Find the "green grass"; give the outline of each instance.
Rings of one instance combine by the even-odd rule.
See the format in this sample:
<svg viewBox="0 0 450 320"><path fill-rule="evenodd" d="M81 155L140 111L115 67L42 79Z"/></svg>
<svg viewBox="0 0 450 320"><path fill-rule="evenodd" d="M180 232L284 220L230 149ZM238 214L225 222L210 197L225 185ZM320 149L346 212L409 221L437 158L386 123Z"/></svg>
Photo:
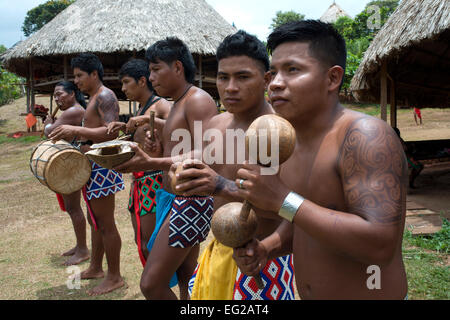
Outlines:
<svg viewBox="0 0 450 320"><path fill-rule="evenodd" d="M25 136L17 138L12 138L8 137L5 135L1 135L0 138L0 144L8 143L12 143L27 144L37 142L43 140L45 140L39 136Z"/></svg>
<svg viewBox="0 0 450 320"><path fill-rule="evenodd" d="M447 219L443 218L443 226L440 231L430 236L412 236L410 231L405 230L403 242L403 257L407 274L408 282L408 293L410 298L417 299L450 299L450 267L447 262L449 249L450 235L450 223Z"/></svg>

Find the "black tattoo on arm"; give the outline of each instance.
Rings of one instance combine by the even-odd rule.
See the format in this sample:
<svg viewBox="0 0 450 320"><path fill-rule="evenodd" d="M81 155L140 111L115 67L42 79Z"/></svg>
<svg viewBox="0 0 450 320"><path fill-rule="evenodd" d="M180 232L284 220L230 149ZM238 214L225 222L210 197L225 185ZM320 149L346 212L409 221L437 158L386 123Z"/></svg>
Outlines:
<svg viewBox="0 0 450 320"><path fill-rule="evenodd" d="M102 118L105 123L108 124L114 121L118 121L119 117L119 106L118 101L113 92L108 90L103 90L97 97L95 107L97 111Z"/></svg>
<svg viewBox="0 0 450 320"><path fill-rule="evenodd" d="M355 121L348 130L340 150L338 166L342 181L344 193L349 211L360 216L369 221L381 224L397 224L402 220L406 195L407 168L406 159L400 142L394 131L389 128L386 124L377 119L369 117L364 117Z"/></svg>
<svg viewBox="0 0 450 320"><path fill-rule="evenodd" d="M213 195L219 195L225 191L229 194L230 194L234 193L238 191L238 189L234 181L229 180L219 175L215 177L215 183L216 187L213 193Z"/></svg>

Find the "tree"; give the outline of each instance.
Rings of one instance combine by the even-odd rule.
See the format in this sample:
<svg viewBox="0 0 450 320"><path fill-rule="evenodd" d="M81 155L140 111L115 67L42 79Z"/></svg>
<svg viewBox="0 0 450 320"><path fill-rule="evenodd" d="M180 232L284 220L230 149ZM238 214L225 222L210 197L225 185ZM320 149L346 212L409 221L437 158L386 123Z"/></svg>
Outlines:
<svg viewBox="0 0 450 320"><path fill-rule="evenodd" d="M9 102L22 96L22 91L18 83L23 82L21 78L12 73L5 71L0 65L0 106L5 104ZM6 47L0 44L0 55L6 51Z"/></svg>
<svg viewBox="0 0 450 320"><path fill-rule="evenodd" d="M339 18L334 24L334 26L337 30L345 39L347 48L347 61L343 87L345 89L349 88L351 80L353 77L363 57L365 52L378 31L386 22L390 16L395 10L400 0L376 0L368 3L363 11L360 13L353 19L346 17Z"/></svg>
<svg viewBox="0 0 450 320"><path fill-rule="evenodd" d="M291 10L286 12L278 11L277 10L276 15L272 20L271 29L273 30L285 23L295 21L299 21L304 19L305 15L298 13L294 11Z"/></svg>
<svg viewBox="0 0 450 320"><path fill-rule="evenodd" d="M56 15L66 8L76 0L50 0L28 11L22 26L22 30L25 36L27 37L40 29L47 23L53 19Z"/></svg>

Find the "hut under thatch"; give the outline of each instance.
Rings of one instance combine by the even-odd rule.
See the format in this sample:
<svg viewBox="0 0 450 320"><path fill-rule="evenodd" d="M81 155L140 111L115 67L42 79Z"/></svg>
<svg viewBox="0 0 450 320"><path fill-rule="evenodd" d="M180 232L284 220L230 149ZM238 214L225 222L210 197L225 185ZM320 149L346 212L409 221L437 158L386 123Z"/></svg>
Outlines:
<svg viewBox="0 0 450 320"><path fill-rule="evenodd" d="M396 119L397 101L403 104L416 105L422 107L438 107L445 108L450 106L450 1L432 0L403 0L376 36L367 50L357 71L352 80L350 88L353 94L359 101L374 102L380 102L382 119L387 120L387 101L390 101L391 111L391 125L396 127Z"/></svg>
<svg viewBox="0 0 450 320"><path fill-rule="evenodd" d="M321 21L327 23L334 23L340 18L345 16L346 17L351 18L349 14L347 14L334 0L333 2L320 18Z"/></svg>
<svg viewBox="0 0 450 320"><path fill-rule="evenodd" d="M196 83L217 98L215 83L217 65L215 55L218 45L228 35L237 30L227 22L209 5L203 0L77 0L34 34L7 51L2 57L3 64L6 69L27 79L29 105L26 110L32 111L34 104L34 93L52 93L54 85L60 80L73 78L69 60L81 52L91 52L99 55L105 70L104 81L106 85L115 91L119 99L125 99L118 78L118 72L122 64L132 57L143 58L146 50L151 44L168 36L176 36L185 42L193 54L197 67Z"/></svg>

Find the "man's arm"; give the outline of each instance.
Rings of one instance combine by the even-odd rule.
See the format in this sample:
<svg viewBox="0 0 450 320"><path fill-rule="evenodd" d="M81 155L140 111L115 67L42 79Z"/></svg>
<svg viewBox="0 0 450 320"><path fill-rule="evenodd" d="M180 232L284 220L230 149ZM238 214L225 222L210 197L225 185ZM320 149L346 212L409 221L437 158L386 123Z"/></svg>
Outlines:
<svg viewBox="0 0 450 320"><path fill-rule="evenodd" d="M110 132L108 135L108 124L115 121L118 121L119 117L119 106L118 101L115 95L111 90L104 88L97 96L95 99L95 103L94 107L97 111L100 117L103 126L95 128L80 127L78 130L79 135L83 137L83 139L87 140L91 140L95 143L107 141L115 139L118 135L118 132Z"/></svg>

